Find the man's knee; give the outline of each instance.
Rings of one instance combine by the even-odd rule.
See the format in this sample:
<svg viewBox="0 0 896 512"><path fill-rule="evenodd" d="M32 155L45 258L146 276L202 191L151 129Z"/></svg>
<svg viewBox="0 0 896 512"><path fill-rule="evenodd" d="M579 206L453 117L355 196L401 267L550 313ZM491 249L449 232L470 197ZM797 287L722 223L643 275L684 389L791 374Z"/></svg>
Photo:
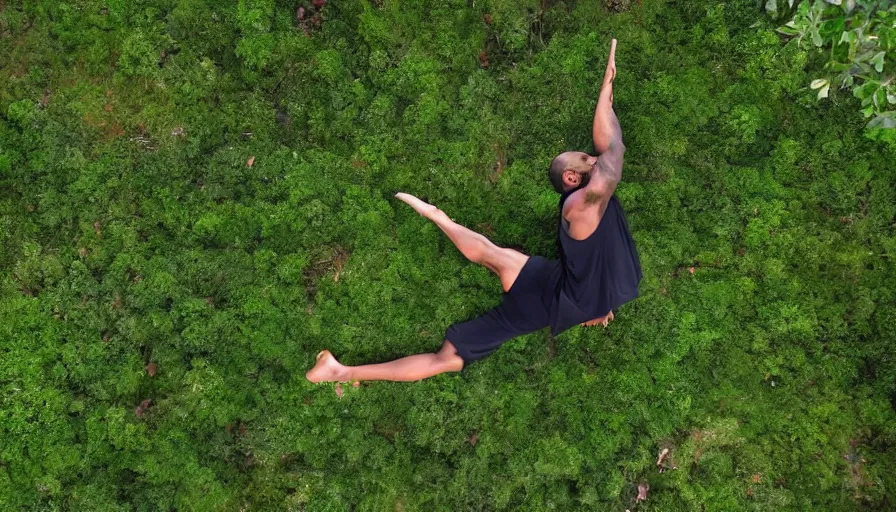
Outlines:
<svg viewBox="0 0 896 512"><path fill-rule="evenodd" d="M464 361L457 353L456 349L449 340L445 340L442 347L439 352L436 353L437 359L437 363L442 371L459 371L463 369Z"/></svg>
<svg viewBox="0 0 896 512"><path fill-rule="evenodd" d="M462 358L456 354L446 355L438 354L440 369L444 372L458 372L462 370L464 363Z"/></svg>

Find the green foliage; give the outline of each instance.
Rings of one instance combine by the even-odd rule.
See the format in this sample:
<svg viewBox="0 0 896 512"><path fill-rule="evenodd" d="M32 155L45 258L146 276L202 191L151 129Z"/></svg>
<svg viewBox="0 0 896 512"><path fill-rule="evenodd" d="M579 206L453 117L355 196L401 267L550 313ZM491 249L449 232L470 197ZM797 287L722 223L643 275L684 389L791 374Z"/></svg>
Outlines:
<svg viewBox="0 0 896 512"><path fill-rule="evenodd" d="M896 4L879 0L817 0L802 2L790 0L787 17L792 13L793 18L780 28L779 32L794 37L794 44L809 48L829 48L830 52L824 65L827 75L811 81L810 88L817 91L818 100L828 98L832 84L841 89L850 89L855 96L861 100L862 112L865 118L874 116L868 124L868 128L896 128L896 111L890 106L896 104L896 85L893 75L896 70ZM774 13L778 12L775 3L768 3L766 9Z"/></svg>
<svg viewBox="0 0 896 512"><path fill-rule="evenodd" d="M328 1L322 8L281 2L153 1L5 3L0 12L0 344L0 510L884 510L892 507L896 485L896 349L894 139L865 129L860 110L889 115L873 87L887 87L893 56L885 25L892 11L793 3L806 35L788 44L755 23L762 13L753 1L633 2L619 13L620 2L450 2ZM376 362L437 349L449 324L471 318L499 303L500 285L487 269L467 263L441 231L392 198L398 190L417 194L501 245L555 258L556 197L544 176L550 159L564 149L590 150L590 124L611 36L619 39L615 101L629 152L619 191L645 269L640 298L621 308L608 330L574 328L553 340L545 331L521 337L464 371L410 384L376 382L359 386L312 385L303 378L318 351L328 347L346 365ZM852 69L826 67L813 42L814 29L837 64L862 56L864 98L832 94L819 106L805 87L819 77L836 86ZM647 501L636 502L638 484L650 484ZM663 447L670 450L661 473L655 461Z"/></svg>

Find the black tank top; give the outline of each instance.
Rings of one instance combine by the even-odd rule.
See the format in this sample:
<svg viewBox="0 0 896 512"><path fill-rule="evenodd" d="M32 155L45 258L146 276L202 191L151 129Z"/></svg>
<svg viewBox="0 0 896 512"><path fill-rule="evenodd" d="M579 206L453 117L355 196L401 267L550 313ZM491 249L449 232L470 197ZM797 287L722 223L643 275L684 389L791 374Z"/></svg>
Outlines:
<svg viewBox="0 0 896 512"><path fill-rule="evenodd" d="M621 204L616 196L612 195L596 230L586 240L575 240L565 231L562 212L564 202L572 192L562 194L560 201L560 218L558 222L558 243L561 261L561 277L558 284L558 293L555 308L551 315L552 331L555 334L586 321L606 315L612 310L638 296L638 287L642 274L639 258Z"/></svg>

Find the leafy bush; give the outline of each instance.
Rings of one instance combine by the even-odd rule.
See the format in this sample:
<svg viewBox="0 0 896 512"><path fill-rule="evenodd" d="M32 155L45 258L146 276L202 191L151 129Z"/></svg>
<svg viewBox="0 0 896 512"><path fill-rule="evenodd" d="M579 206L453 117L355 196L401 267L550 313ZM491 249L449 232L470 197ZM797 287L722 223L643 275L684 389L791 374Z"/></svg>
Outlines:
<svg viewBox="0 0 896 512"><path fill-rule="evenodd" d="M887 1L871 0L818 0L802 2L790 0L786 13L793 12L793 18L778 31L794 38L794 43L807 48L831 48L824 66L828 75L813 79L810 85L811 89L818 90L817 99L828 98L832 84L841 89L850 89L855 96L861 100L862 112L865 118L873 117L868 124L869 128L896 128L896 112L890 106L896 104L896 83L892 77L896 69L896 6ZM777 13L777 7L772 1L765 5L769 11Z"/></svg>

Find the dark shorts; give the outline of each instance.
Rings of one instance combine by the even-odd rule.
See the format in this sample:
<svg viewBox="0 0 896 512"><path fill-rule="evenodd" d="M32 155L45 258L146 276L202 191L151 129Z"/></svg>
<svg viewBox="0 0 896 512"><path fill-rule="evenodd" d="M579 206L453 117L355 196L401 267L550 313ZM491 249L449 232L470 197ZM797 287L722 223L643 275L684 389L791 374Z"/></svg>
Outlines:
<svg viewBox="0 0 896 512"><path fill-rule="evenodd" d="M505 292L502 303L495 308L472 320L450 326L445 337L456 348L458 355L464 360L464 368L474 361L484 358L492 353L505 342L515 337L542 329L550 324L549 312L560 272L560 262L532 255L523 267L509 292Z"/></svg>

